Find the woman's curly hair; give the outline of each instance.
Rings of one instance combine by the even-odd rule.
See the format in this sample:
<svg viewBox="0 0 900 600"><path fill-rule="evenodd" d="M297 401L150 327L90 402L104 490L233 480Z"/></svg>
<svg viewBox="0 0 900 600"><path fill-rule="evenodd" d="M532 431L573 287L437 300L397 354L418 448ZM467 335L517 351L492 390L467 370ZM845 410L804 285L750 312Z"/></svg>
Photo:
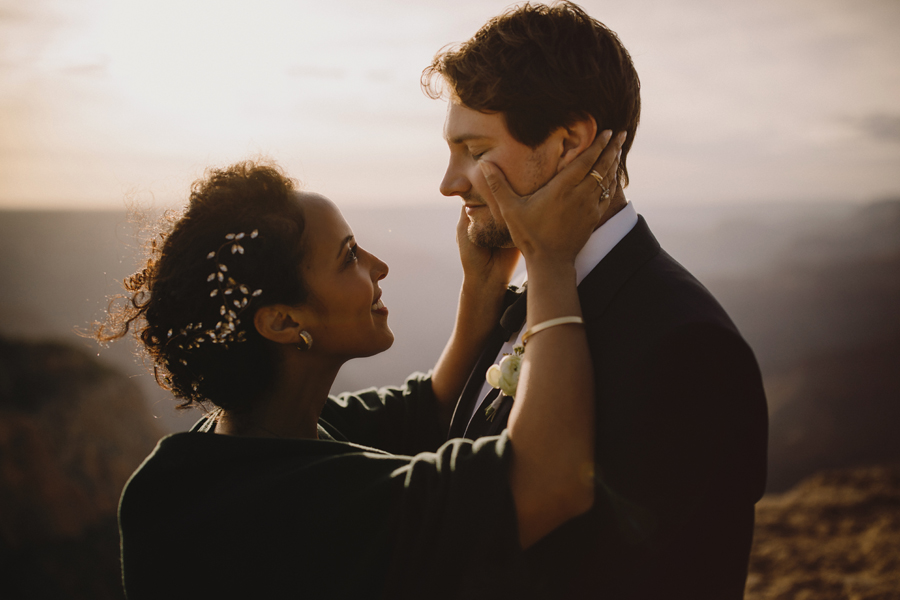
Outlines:
<svg viewBox="0 0 900 600"><path fill-rule="evenodd" d="M184 401L177 408L187 408L208 401L226 410L244 412L276 379L279 362L276 346L261 336L253 326L254 314L262 306L279 303L294 305L307 301L307 292L299 270L303 252L304 215L295 195L295 184L274 164L246 161L225 168L208 170L205 177L193 183L188 206L181 217L167 215L148 245L149 255L145 267L124 280L127 294L111 301L106 321L95 326L94 337L102 343L117 339L132 331L150 356L156 381Z"/></svg>

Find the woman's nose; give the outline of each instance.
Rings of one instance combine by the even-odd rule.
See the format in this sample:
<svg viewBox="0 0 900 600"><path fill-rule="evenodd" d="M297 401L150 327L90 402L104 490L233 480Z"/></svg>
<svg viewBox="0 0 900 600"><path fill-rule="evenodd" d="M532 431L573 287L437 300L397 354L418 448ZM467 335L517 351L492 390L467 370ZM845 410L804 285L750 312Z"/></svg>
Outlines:
<svg viewBox="0 0 900 600"><path fill-rule="evenodd" d="M378 281L385 278L389 271L389 268L387 264L376 256L372 255L374 261L372 270L373 276L373 281Z"/></svg>

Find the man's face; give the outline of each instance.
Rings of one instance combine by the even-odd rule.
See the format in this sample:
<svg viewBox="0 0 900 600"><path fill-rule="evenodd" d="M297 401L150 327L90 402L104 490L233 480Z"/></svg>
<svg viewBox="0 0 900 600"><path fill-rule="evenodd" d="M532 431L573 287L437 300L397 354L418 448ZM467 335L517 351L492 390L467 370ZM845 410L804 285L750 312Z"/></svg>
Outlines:
<svg viewBox="0 0 900 600"><path fill-rule="evenodd" d="M474 244L484 247L513 247L507 227L501 216L493 213L484 199L491 193L478 164L479 159L490 161L502 170L515 193L523 196L532 193L548 181L557 171L558 155L554 153L554 136L534 150L514 139L508 130L502 113L487 114L470 109L456 102L450 102L444 128L444 136L450 148L450 157L446 173L440 186L441 193L446 196L458 196L463 200L469 221L468 236Z"/></svg>

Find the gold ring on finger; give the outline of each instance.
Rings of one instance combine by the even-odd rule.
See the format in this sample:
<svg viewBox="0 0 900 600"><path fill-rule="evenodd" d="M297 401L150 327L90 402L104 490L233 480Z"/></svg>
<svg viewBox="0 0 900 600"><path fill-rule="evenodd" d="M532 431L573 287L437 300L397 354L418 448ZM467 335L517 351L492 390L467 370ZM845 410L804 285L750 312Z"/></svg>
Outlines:
<svg viewBox="0 0 900 600"><path fill-rule="evenodd" d="M603 185L603 176L599 174L596 170L591 170L589 174L594 178L598 185L602 187Z"/></svg>

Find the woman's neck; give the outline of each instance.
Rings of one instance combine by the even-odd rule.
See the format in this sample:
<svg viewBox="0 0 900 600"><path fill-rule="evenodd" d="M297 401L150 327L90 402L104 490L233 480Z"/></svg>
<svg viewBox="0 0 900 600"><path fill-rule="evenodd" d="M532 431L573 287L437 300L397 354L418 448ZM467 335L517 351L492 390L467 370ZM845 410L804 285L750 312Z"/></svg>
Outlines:
<svg viewBox="0 0 900 600"><path fill-rule="evenodd" d="M268 437L318 439L318 420L341 364L325 364L311 356L290 356L283 362L284 368L280 377L269 393L255 400L254 405L247 414L238 416L225 411L216 427L216 431L224 434Z"/></svg>

